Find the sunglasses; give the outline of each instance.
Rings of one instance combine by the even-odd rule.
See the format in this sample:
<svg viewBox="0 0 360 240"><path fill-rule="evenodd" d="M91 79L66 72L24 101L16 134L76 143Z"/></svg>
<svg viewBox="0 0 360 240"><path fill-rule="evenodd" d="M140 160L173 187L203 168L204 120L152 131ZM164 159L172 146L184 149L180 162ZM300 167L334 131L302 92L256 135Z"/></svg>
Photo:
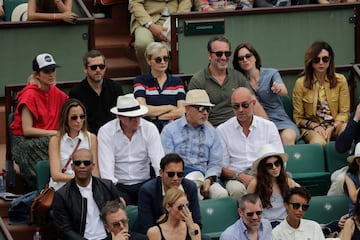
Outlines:
<svg viewBox="0 0 360 240"><path fill-rule="evenodd" d="M244 61L244 59L248 59L253 56L253 53L248 53L242 56L238 56L238 60L240 61Z"/></svg>
<svg viewBox="0 0 360 240"><path fill-rule="evenodd" d="M253 217L254 213L255 214L258 216L262 215L262 211L258 211L254 212L246 212L246 215L249 217Z"/></svg>
<svg viewBox="0 0 360 240"><path fill-rule="evenodd" d="M266 163L265 165L266 169L270 169L268 170L275 168L273 167L277 168L281 166L281 160L276 160L276 161L272 163L270 162L271 163Z"/></svg>
<svg viewBox="0 0 360 240"><path fill-rule="evenodd" d="M97 70L98 66L100 69L101 70L105 69L105 64L97 64L99 65L94 65L88 66L90 69L94 71Z"/></svg>
<svg viewBox="0 0 360 240"><path fill-rule="evenodd" d="M321 57L316 57L312 59L312 62L315 63L319 63L321 59L323 63L325 63L329 62L330 58L329 56L322 56L324 57L319 58Z"/></svg>
<svg viewBox="0 0 360 240"><path fill-rule="evenodd" d="M202 113L206 111L208 112L212 109L211 108L210 106L203 106L191 105L191 107L196 108L198 112Z"/></svg>
<svg viewBox="0 0 360 240"><path fill-rule="evenodd" d="M176 174L178 178L182 178L184 173L185 172L178 172L168 171L170 172L166 172L168 177L171 178L173 178L175 175Z"/></svg>
<svg viewBox="0 0 360 240"><path fill-rule="evenodd" d="M185 204L181 204L177 206L177 208L180 212L186 205L187 209L189 207L189 203Z"/></svg>
<svg viewBox="0 0 360 240"><path fill-rule="evenodd" d="M249 108L249 107L252 102L251 100L250 102L246 103L248 102L244 102L240 104L233 104L232 107L233 109L237 110L241 107L240 106L245 109Z"/></svg>
<svg viewBox="0 0 360 240"><path fill-rule="evenodd" d="M92 162L91 160L73 160L73 164L76 166L80 166L83 162L84 166L89 166L93 163Z"/></svg>
<svg viewBox="0 0 360 240"><path fill-rule="evenodd" d="M41 70L41 71L46 74L47 74L55 72L56 69L55 68L51 68L53 69Z"/></svg>
<svg viewBox="0 0 360 240"><path fill-rule="evenodd" d="M165 63L169 62L170 58L169 56L164 56L162 57L157 57L153 59L157 64L161 63L162 61L162 59Z"/></svg>
<svg viewBox="0 0 360 240"><path fill-rule="evenodd" d="M122 225L120 224L124 225L127 225L129 221L129 219L122 219L116 222L113 222L112 224L113 228L118 228Z"/></svg>
<svg viewBox="0 0 360 240"><path fill-rule="evenodd" d="M293 203L289 202L289 204L291 204L295 210L297 210L301 207L303 211L307 211L308 210L310 205L308 204Z"/></svg>
<svg viewBox="0 0 360 240"><path fill-rule="evenodd" d="M85 114L80 114L82 115L72 115L71 114L70 119L74 121L78 120L79 117L82 121L83 120L87 117L86 116Z"/></svg>
<svg viewBox="0 0 360 240"><path fill-rule="evenodd" d="M210 51L210 53L215 54L217 58L218 56L219 58L223 56L224 54L225 56L226 57L230 57L231 55L231 51L218 51L214 52Z"/></svg>

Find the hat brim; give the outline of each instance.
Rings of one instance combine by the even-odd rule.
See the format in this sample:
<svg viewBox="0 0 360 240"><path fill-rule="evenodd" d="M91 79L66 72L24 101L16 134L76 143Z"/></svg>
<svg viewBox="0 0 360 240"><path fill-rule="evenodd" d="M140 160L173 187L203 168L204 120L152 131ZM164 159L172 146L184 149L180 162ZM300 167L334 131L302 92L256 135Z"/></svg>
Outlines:
<svg viewBox="0 0 360 240"><path fill-rule="evenodd" d="M141 116L147 113L148 112L148 108L146 106L140 105L140 109L132 111L124 112L119 112L117 107L114 107L110 110L113 114L123 116L132 117L136 117Z"/></svg>
<svg viewBox="0 0 360 240"><path fill-rule="evenodd" d="M49 65L45 67L39 69L39 71L46 71L50 70L55 69L58 67L60 67L60 66L56 64L53 64Z"/></svg>
<svg viewBox="0 0 360 240"><path fill-rule="evenodd" d="M281 158L284 164L288 161L288 154L286 153L270 153L265 155L260 158L256 159L254 163L253 164L252 169L256 171L257 171L258 166L260 162L266 158L273 156L277 156Z"/></svg>
<svg viewBox="0 0 360 240"><path fill-rule="evenodd" d="M209 103L190 103L184 102L183 106L197 105L198 106L211 106L209 107L215 106L215 104Z"/></svg>
<svg viewBox="0 0 360 240"><path fill-rule="evenodd" d="M347 162L350 163L352 163L356 157L357 158L360 157L360 156L353 155L351 156L350 156L347 158Z"/></svg>

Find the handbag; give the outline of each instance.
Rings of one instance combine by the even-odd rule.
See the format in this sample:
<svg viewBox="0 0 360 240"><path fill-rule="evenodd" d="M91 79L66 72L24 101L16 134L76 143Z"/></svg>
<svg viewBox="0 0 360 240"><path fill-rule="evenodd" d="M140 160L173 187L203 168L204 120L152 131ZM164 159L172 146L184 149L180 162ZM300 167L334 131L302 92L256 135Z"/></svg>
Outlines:
<svg viewBox="0 0 360 240"><path fill-rule="evenodd" d="M38 196L36 196L31 206L30 217L32 223L36 222L39 223L43 223L46 221L46 217L51 207L54 196L55 190L53 187L49 187L49 184L46 184L45 188L40 192ZM79 139L76 146L73 151L62 170L63 174L72 160L73 155L77 150L81 142L81 139Z"/></svg>

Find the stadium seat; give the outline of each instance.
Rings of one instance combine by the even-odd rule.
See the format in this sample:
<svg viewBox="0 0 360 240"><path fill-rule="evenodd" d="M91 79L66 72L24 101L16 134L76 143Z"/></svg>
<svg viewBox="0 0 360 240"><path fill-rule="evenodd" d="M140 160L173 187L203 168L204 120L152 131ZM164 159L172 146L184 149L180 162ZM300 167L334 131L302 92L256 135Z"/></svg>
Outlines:
<svg viewBox="0 0 360 240"><path fill-rule="evenodd" d="M286 166L287 170L292 174L294 180L302 186L306 187L310 191L313 196L317 196L326 195L327 192L330 186L330 173L326 171L325 166L325 160L324 156L323 149L320 144L297 144L295 145L290 145L284 146L285 152L289 155L289 159Z"/></svg>
<svg viewBox="0 0 360 240"><path fill-rule="evenodd" d="M36 173L37 189L40 192L45 186L45 185L49 183L50 177L50 170L49 161L47 160L42 160L38 162L37 161L35 168Z"/></svg>
<svg viewBox="0 0 360 240"><path fill-rule="evenodd" d="M218 239L223 231L229 226L236 222L239 217L237 209L238 209L237 201L234 198L228 197L227 198L211 199L199 201L201 214L202 218L202 234L205 234L209 236L213 239Z"/></svg>
<svg viewBox="0 0 360 240"><path fill-rule="evenodd" d="M342 216L348 212L348 197L345 195L334 195L330 196L316 196L312 197L309 203L310 207L306 213L305 212L304 218L313 220L321 224L326 224L331 222L335 220L339 220Z"/></svg>
<svg viewBox="0 0 360 240"><path fill-rule="evenodd" d="M6 21L26 21L27 19L27 9L28 1L26 0L4 0L4 4L5 18Z"/></svg>
<svg viewBox="0 0 360 240"><path fill-rule="evenodd" d="M335 148L335 143L333 140L325 145L325 151L326 167L327 171L331 174L338 169L343 168L341 167L347 166L347 158L351 153L353 148L351 148L348 152L342 153L337 152Z"/></svg>
<svg viewBox="0 0 360 240"><path fill-rule="evenodd" d="M138 207L135 205L130 205L126 206L126 213L129 220L129 223L128 223L130 231L133 227L135 222L135 221L137 217L138 211Z"/></svg>

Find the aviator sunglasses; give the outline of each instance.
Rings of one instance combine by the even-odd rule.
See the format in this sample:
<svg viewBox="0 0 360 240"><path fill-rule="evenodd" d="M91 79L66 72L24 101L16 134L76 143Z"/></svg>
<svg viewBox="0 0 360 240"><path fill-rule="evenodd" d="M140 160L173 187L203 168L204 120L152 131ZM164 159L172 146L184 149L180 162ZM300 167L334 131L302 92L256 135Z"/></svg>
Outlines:
<svg viewBox="0 0 360 240"><path fill-rule="evenodd" d="M164 56L162 57L157 57L153 59L157 64L161 63L162 61L162 59L165 63L169 62L170 58L169 56Z"/></svg>
<svg viewBox="0 0 360 240"><path fill-rule="evenodd" d="M168 171L170 172L166 172L166 173L169 178L173 178L175 175L176 174L178 178L182 178L184 173L185 172L178 172Z"/></svg>
<svg viewBox="0 0 360 240"><path fill-rule="evenodd" d="M254 213L255 214L258 216L262 215L262 211L258 211L254 212L246 212L246 215L249 217L253 217Z"/></svg>
<svg viewBox="0 0 360 240"><path fill-rule="evenodd" d="M101 70L105 69L105 64L97 64L99 65L94 65L88 66L90 69L94 71L97 70L98 66L100 69Z"/></svg>
<svg viewBox="0 0 360 240"><path fill-rule="evenodd" d="M225 57L230 57L231 55L231 51L217 51L215 52L211 51L209 52L216 55L216 57L223 57L221 56L225 55Z"/></svg>
<svg viewBox="0 0 360 240"><path fill-rule="evenodd" d="M74 121L78 120L79 117L82 121L83 120L87 117L86 116L85 114L80 114L82 115L72 115L71 114L70 119Z"/></svg>
<svg viewBox="0 0 360 240"><path fill-rule="evenodd" d="M245 109L249 108L249 107L252 102L251 100L250 102L246 103L248 102L244 102L240 104L234 104L233 103L232 108L236 110L240 108L240 106Z"/></svg>
<svg viewBox="0 0 360 240"><path fill-rule="evenodd" d="M91 160L73 160L73 164L76 166L80 166L83 162L84 166L90 166L92 162Z"/></svg>
<svg viewBox="0 0 360 240"><path fill-rule="evenodd" d="M253 53L248 53L242 56L238 56L238 60L240 61L244 61L244 59L248 59L253 56Z"/></svg>
<svg viewBox="0 0 360 240"><path fill-rule="evenodd" d="M307 211L309 207L309 204L305 204L295 203L289 202L289 204L291 204L295 210L297 210L301 207L303 211Z"/></svg>
<svg viewBox="0 0 360 240"><path fill-rule="evenodd" d="M322 61L322 62L326 63L329 62L330 58L329 56L322 56L324 57L319 58L321 57L316 57L312 59L312 62L315 63L319 63L321 59Z"/></svg>
<svg viewBox="0 0 360 240"><path fill-rule="evenodd" d="M266 163L265 166L267 169L273 169L274 167L277 168L281 166L281 160L276 160L276 161L272 163L270 162L271 163Z"/></svg>
<svg viewBox="0 0 360 240"><path fill-rule="evenodd" d="M113 228L118 228L122 225L120 224L124 225L127 225L129 221L129 219L122 219L116 222L113 222L112 224Z"/></svg>

